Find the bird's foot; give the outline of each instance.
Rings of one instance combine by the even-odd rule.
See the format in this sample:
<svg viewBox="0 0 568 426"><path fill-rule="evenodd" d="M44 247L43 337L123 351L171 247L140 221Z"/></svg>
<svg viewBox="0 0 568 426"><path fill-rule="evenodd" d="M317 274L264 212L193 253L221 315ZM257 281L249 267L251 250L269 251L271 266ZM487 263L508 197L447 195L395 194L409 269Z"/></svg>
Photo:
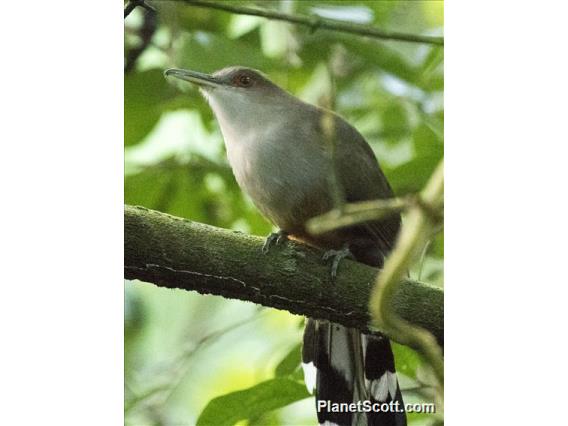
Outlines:
<svg viewBox="0 0 568 426"><path fill-rule="evenodd" d="M322 258L325 262L332 258L331 268L330 271L332 283L336 281L338 267L340 263L344 258L348 258L354 260L354 257L348 246L344 246L341 250L336 250L332 249L327 251L323 254Z"/></svg>
<svg viewBox="0 0 568 426"><path fill-rule="evenodd" d="M263 246L262 248L262 252L263 254L267 254L272 246L280 244L288 239L287 237L288 235L285 231L279 230L278 232L269 234L265 241Z"/></svg>

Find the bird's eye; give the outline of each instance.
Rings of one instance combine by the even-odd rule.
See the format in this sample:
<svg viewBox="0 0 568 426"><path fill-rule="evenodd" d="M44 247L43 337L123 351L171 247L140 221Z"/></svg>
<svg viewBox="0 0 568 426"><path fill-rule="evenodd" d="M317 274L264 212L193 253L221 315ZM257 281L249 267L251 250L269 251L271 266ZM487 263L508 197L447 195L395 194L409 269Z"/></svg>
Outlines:
<svg viewBox="0 0 568 426"><path fill-rule="evenodd" d="M236 76L234 83L238 86L243 87L247 87L251 86L252 82L252 78L250 76L243 74Z"/></svg>

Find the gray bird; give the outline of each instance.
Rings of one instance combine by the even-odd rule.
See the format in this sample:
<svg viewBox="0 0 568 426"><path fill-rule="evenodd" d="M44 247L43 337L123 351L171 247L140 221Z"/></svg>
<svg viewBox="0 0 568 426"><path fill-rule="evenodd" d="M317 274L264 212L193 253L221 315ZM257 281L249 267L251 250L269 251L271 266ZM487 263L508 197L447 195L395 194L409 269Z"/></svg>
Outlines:
<svg viewBox="0 0 568 426"><path fill-rule="evenodd" d="M400 217L396 215L377 221L332 231L322 235L311 235L305 228L306 220L334 209L339 193L344 201L351 202L392 197L393 193L369 145L356 129L335 113L304 102L277 86L259 71L239 66L222 69L210 75L182 69L167 69L165 75L197 84L213 110L222 131L229 161L238 184L250 197L256 206L281 231L268 237L264 250L289 236L313 246L326 250L324 257L332 259L331 278L335 278L340 259L348 255L363 263L380 267L392 247L400 225ZM320 424L348 426L355 425L407 425L402 397L395 371L393 355L388 339L381 336L363 334L358 330L321 320L307 319L302 353L305 382L311 393L315 388L317 416ZM335 412L333 403L350 403L360 401L359 410L348 412ZM367 411L366 407L377 408L381 403L390 403L390 411Z"/></svg>

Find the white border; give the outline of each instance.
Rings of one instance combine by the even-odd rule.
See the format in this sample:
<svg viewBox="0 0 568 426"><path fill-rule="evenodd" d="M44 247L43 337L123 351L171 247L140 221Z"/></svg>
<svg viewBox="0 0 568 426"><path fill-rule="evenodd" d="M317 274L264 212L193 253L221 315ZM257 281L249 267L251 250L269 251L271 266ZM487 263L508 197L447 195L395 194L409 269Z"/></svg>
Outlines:
<svg viewBox="0 0 568 426"><path fill-rule="evenodd" d="M1 416L3 424L123 425L123 279L123 206L123 19L122 2L59 1L2 3L0 94L3 106L0 130L2 206L0 248L2 292L0 298L0 368Z"/></svg>

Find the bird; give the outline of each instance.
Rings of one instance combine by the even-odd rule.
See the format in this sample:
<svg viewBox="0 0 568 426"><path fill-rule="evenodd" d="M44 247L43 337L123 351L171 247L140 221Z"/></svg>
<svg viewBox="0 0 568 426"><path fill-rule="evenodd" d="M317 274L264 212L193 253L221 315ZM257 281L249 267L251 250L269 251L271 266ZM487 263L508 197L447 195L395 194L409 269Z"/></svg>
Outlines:
<svg viewBox="0 0 568 426"><path fill-rule="evenodd" d="M371 266L380 267L393 246L401 224L400 214L314 236L306 228L306 221L336 208L338 193L345 203L393 197L393 192L369 144L355 128L335 112L304 102L274 83L260 71L242 66L230 66L210 74L178 68L166 69L164 74L196 85L211 107L218 123L225 143L228 160L238 184L264 216L279 230L268 236L263 247L263 252L289 238L323 250L325 259L331 262L331 286L336 278L341 259L348 257ZM315 397L318 422L322 425L355 426L406 426L406 416L390 341L383 335L363 333L359 330L317 318L307 318L304 334L302 352L302 364L306 386Z"/></svg>

